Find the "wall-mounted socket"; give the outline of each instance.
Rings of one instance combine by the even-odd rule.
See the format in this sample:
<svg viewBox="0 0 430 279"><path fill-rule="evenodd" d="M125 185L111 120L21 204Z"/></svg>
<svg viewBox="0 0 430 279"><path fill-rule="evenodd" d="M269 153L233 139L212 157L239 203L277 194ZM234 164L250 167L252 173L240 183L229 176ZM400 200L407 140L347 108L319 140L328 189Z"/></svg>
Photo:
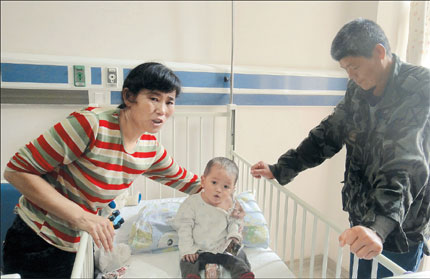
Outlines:
<svg viewBox="0 0 430 279"><path fill-rule="evenodd" d="M118 84L118 68L107 68L107 86L114 87L116 87Z"/></svg>
<svg viewBox="0 0 430 279"><path fill-rule="evenodd" d="M74 80L74 86L77 87L85 87L85 67L80 65L75 65L73 66Z"/></svg>
<svg viewBox="0 0 430 279"><path fill-rule="evenodd" d="M109 105L110 103L110 96L111 92L109 91L105 91L97 89L91 89L89 90L88 91L88 95L89 105L92 106L98 106Z"/></svg>

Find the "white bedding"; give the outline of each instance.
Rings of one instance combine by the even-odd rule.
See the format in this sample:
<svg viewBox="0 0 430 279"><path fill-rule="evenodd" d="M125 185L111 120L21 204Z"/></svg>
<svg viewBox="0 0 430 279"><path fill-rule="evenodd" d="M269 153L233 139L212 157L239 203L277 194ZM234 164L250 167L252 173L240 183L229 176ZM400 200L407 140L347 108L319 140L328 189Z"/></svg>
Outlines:
<svg viewBox="0 0 430 279"><path fill-rule="evenodd" d="M179 251L171 251L173 252L153 253L141 253L133 255L127 262L129 266L125 275L126 278L176 278L180 277L179 260ZM295 278L294 274L290 271L284 262L280 259L278 255L269 248L245 248L244 249L251 264L252 270L257 278ZM120 229L116 230L115 243L127 243L128 239L128 235L140 209L145 203L158 202L155 200L149 201L141 201L138 206L126 207L120 210L125 222Z"/></svg>

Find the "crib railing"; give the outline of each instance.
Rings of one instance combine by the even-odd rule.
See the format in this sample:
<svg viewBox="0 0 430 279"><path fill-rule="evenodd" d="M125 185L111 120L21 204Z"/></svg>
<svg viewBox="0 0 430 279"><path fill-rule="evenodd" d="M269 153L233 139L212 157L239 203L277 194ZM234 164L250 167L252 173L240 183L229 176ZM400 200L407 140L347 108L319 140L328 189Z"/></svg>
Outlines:
<svg viewBox="0 0 430 279"><path fill-rule="evenodd" d="M83 231L81 236L79 248L77 252L72 272L71 278L94 278L94 268L93 245L93 240L91 236L87 232Z"/></svg>
<svg viewBox="0 0 430 279"><path fill-rule="evenodd" d="M254 192L257 202L261 208L266 218L271 236L271 249L275 251L287 264L292 272L300 278L307 277L305 278L349 277L349 274L341 274L344 249L349 249L348 247L342 248L337 244L337 237L343 230L317 210L286 188L282 186L274 180L269 180L264 178L256 179L250 175L251 164L239 154L232 150L232 157L239 167L239 178L236 192L250 191ZM384 266L396 275L403 275L406 271L383 255L379 255L373 259L372 272L372 278L376 278L378 263ZM328 274L328 264L331 260L329 256L330 244L335 240L335 253L332 253L336 259L335 274ZM318 269L315 262L316 258L318 252L322 252L321 274L314 274ZM358 257L354 257L352 278L357 278ZM304 274L304 265L305 259L309 259L309 274ZM312 226L307 224L308 219L312 219ZM310 241L310 249L304 248ZM320 223L322 226L322 231L317 228ZM299 251L296 251L296 245L299 245ZM298 273L295 269L297 264L298 262ZM322 245L318 245L318 237ZM309 234L311 240L306 239ZM333 241L330 243L330 236Z"/></svg>

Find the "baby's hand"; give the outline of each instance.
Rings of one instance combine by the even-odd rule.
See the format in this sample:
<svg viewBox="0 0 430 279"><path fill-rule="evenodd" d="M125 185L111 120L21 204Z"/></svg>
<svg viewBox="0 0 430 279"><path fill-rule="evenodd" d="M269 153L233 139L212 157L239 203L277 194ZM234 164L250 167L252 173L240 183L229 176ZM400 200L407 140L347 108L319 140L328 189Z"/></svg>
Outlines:
<svg viewBox="0 0 430 279"><path fill-rule="evenodd" d="M229 245L226 249L225 252L226 252L232 255L236 256L238 255L241 248L241 245L238 239L234 237L230 238L231 241Z"/></svg>
<svg viewBox="0 0 430 279"><path fill-rule="evenodd" d="M198 258L199 254L197 253L193 254L190 254L184 255L182 259L189 262L194 263Z"/></svg>
<svg viewBox="0 0 430 279"><path fill-rule="evenodd" d="M245 213L240 203L241 202L236 202L235 206L231 214L232 217L238 219L243 219L245 215Z"/></svg>
<svg viewBox="0 0 430 279"><path fill-rule="evenodd" d="M235 237L234 237L229 238L233 241L232 242L239 244L240 241L238 241L240 240Z"/></svg>

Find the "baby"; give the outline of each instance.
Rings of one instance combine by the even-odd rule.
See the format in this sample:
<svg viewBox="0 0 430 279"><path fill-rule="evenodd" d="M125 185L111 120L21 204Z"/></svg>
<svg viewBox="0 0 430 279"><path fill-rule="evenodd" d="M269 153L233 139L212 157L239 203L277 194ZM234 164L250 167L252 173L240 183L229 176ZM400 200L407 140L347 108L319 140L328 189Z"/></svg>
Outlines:
<svg viewBox="0 0 430 279"><path fill-rule="evenodd" d="M238 175L238 166L231 160L224 157L216 157L209 161L201 178L202 192L189 196L181 205L175 218L174 224L179 236L179 249L181 257L180 265L182 278L200 278L200 270L205 269L206 264L218 264L230 271L232 278L254 278L250 265L243 250L239 249L242 238L241 232L243 220L230 216L238 203L234 200L233 196Z"/></svg>

